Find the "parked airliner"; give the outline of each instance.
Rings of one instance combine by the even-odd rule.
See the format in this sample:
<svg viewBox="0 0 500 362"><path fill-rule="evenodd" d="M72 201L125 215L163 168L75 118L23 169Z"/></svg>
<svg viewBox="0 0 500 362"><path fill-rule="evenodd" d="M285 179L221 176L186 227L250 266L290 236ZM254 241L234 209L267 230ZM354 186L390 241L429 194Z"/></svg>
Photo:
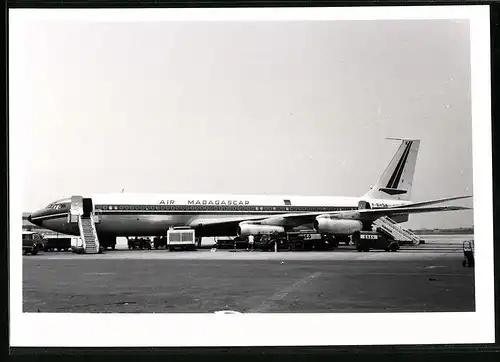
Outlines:
<svg viewBox="0 0 500 362"><path fill-rule="evenodd" d="M282 233L297 229L311 228L324 235L347 236L362 230L370 230L374 221L384 215L399 223L408 221L410 214L449 211L465 210L470 208L455 206L431 206L442 202L472 197L471 195L444 198L420 202L410 202L414 173L420 141L411 139L397 139L402 142L382 175L373 187L361 197L313 197L282 195L238 195L138 194L122 193L93 195L89 197L75 196L52 202L43 209L32 213L28 218L30 222L51 230L72 235L80 235L78 224L70 216L79 213L83 215L93 215L97 233L102 246L114 246L117 236L144 236L165 235L169 227L192 227L198 237L211 236L243 236Z"/></svg>

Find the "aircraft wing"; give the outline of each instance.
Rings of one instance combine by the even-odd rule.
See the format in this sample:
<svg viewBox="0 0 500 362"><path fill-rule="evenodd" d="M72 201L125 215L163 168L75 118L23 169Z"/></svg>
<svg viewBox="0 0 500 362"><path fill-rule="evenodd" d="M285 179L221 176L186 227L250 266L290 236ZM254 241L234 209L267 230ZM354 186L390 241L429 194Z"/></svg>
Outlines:
<svg viewBox="0 0 500 362"><path fill-rule="evenodd" d="M345 211L323 212L305 213L287 214L275 215L259 219L254 222L269 225L294 226L298 226L311 223L319 216L328 216L332 218L345 219L352 219L366 221L373 221L383 216L393 216L420 213L441 212L450 211L468 210L472 208L457 206L445 206L423 207L405 207L378 209L369 209Z"/></svg>
<svg viewBox="0 0 500 362"><path fill-rule="evenodd" d="M239 223L247 221L257 224L282 226L289 227L295 227L311 223L319 216L328 216L332 218L345 219L352 219L366 221L373 221L383 216L393 216L420 213L440 212L449 211L469 210L472 208L457 206L444 206L420 207L411 205L403 207L396 207L381 209L368 209L345 211L322 212L302 213L291 213L274 215L238 216L232 218L210 219L196 218L191 221L189 226L196 228L211 229L225 229L230 230L235 229Z"/></svg>
<svg viewBox="0 0 500 362"><path fill-rule="evenodd" d="M347 212L343 212L342 215L338 215L339 218L352 218L356 219L359 214L359 220L374 220L378 218L383 216L394 217L394 216L411 214L422 213L438 212L451 211L470 210L471 208L467 207L457 206L438 206L428 207L408 206L406 207L398 207L382 209L372 209L358 210Z"/></svg>
<svg viewBox="0 0 500 362"><path fill-rule="evenodd" d="M431 200L430 201L416 202L398 206L391 207L394 208L400 208L422 206L427 206L436 204L448 201L458 200L460 199L471 198L472 196L473 195L470 195L466 196L461 196L444 198Z"/></svg>

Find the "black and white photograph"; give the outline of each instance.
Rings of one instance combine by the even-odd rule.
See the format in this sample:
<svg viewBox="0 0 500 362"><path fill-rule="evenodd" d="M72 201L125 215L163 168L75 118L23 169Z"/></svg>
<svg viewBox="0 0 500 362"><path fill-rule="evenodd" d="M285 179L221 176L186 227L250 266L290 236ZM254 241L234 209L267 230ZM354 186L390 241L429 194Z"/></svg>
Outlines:
<svg viewBox="0 0 500 362"><path fill-rule="evenodd" d="M53 10L13 9L9 10L10 268L11 345L21 346L221 346L485 343L494 341L489 18L488 6L455 7L224 9L122 9Z"/></svg>

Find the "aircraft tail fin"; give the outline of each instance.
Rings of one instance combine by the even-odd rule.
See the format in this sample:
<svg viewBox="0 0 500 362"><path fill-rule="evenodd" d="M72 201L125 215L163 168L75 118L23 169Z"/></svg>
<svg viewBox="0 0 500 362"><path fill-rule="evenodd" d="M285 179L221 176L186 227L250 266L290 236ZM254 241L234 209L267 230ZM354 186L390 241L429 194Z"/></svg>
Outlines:
<svg viewBox="0 0 500 362"><path fill-rule="evenodd" d="M412 186L416 162L420 144L420 140L392 138L387 139L393 139L400 140L401 144L384 172L377 182L363 197L379 199L391 199L408 201L411 197Z"/></svg>

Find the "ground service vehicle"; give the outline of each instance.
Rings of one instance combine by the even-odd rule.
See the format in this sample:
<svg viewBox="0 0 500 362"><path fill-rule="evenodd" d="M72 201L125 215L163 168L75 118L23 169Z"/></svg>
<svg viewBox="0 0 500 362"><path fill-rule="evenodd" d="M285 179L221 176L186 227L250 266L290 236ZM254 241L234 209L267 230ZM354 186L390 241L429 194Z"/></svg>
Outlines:
<svg viewBox="0 0 500 362"><path fill-rule="evenodd" d="M383 235L373 231L364 231L353 234L352 238L357 250L361 252L364 251L368 251L372 249L379 250L391 251L395 251L399 249L399 243L395 240L390 239Z"/></svg>
<svg viewBox="0 0 500 362"><path fill-rule="evenodd" d="M302 250L306 251L317 250L331 250L337 248L339 245L339 240L332 236L328 235L322 235L318 233L305 231L298 232L291 232L287 234L288 240L288 244L289 250Z"/></svg>
<svg viewBox="0 0 500 362"><path fill-rule="evenodd" d="M30 254L35 255L38 253L39 248L39 244L42 239L42 238L39 233L28 231L23 231L22 235L22 239L23 245L22 243L23 254L26 255Z"/></svg>
<svg viewBox="0 0 500 362"><path fill-rule="evenodd" d="M164 236L157 236L153 238L153 245L155 249L160 249L158 248L162 247L166 246L166 237Z"/></svg>
<svg viewBox="0 0 500 362"><path fill-rule="evenodd" d="M146 238L140 238L134 237L136 238L127 238L128 249L138 249L142 250L143 249L151 250L151 248L152 248L150 239Z"/></svg>
<svg viewBox="0 0 500 362"><path fill-rule="evenodd" d="M44 238L44 242L43 249L45 252L58 250L56 251L67 251L71 249L71 243L72 237L68 236L50 235L45 235Z"/></svg>
<svg viewBox="0 0 500 362"><path fill-rule="evenodd" d="M300 231L298 232L290 232L285 235L262 235L256 239L254 248L264 250L275 250L275 243L278 243L277 248L279 249L297 250L310 251L314 250L319 251L331 250L336 248L340 245L338 240L332 236L326 235L322 235L318 233L305 231Z"/></svg>
<svg viewBox="0 0 500 362"><path fill-rule="evenodd" d="M172 228L167 231L167 246L170 251L177 249L186 250L196 250L196 245L195 230L190 228Z"/></svg>
<svg viewBox="0 0 500 362"><path fill-rule="evenodd" d="M289 245L288 241L285 236L277 236L265 235L261 235L258 239L256 236L254 243L254 249L259 249L265 251L274 251L276 247L277 242L277 250L285 249L289 249Z"/></svg>
<svg viewBox="0 0 500 362"><path fill-rule="evenodd" d="M215 242L214 247L218 249L245 249L249 247L249 245L248 240L243 239L237 236L235 237L218 237Z"/></svg>

